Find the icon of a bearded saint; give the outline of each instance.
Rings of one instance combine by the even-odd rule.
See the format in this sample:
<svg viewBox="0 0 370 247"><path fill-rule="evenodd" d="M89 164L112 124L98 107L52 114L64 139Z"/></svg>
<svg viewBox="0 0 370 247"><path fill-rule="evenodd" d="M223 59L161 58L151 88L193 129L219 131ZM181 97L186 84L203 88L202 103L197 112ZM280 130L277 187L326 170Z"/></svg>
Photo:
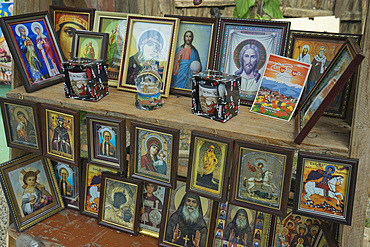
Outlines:
<svg viewBox="0 0 370 247"><path fill-rule="evenodd" d="M207 225L203 217L202 204L201 206L200 196L187 192L183 198L178 208L175 213L170 216L167 225L165 236L165 240L171 243L176 244L182 246L201 247L205 247L207 243L207 234L208 230Z"/></svg>
<svg viewBox="0 0 370 247"><path fill-rule="evenodd" d="M232 242L246 246L251 246L253 238L252 231L249 225L248 215L245 209L239 209L236 213L233 219L226 227L224 233L223 239Z"/></svg>

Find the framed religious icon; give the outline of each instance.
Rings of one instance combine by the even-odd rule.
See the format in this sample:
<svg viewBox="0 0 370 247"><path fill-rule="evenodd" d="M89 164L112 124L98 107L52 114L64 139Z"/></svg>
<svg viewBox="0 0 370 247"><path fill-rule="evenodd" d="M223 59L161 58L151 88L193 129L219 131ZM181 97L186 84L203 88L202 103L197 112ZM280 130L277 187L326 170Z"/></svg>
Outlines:
<svg viewBox="0 0 370 247"><path fill-rule="evenodd" d="M64 60L62 52L60 48L59 43L50 20L49 14L45 11L36 13L4 17L0 19L0 26L13 57L18 70L26 92L32 92L40 89L63 81L63 77L61 64Z"/></svg>
<svg viewBox="0 0 370 247"><path fill-rule="evenodd" d="M222 137L211 136L207 134L193 131L191 135L191 139L187 181L187 191L188 191L219 201L224 202L226 201L228 186L228 179L230 172L232 153L233 140Z"/></svg>
<svg viewBox="0 0 370 247"><path fill-rule="evenodd" d="M159 237L160 228L163 212L164 200L166 193L169 189L149 182L145 182L144 185L142 197L142 204L140 210L139 233L151 236L157 238Z"/></svg>
<svg viewBox="0 0 370 247"><path fill-rule="evenodd" d="M71 58L71 53L73 34L75 30L91 30L92 28L95 9L89 8L81 8L58 6L50 6L50 13L55 31L63 52L64 56L67 60Z"/></svg>
<svg viewBox="0 0 370 247"><path fill-rule="evenodd" d="M119 74L118 89L135 92L137 92L135 81L138 75L145 70L153 70L159 73L162 82L162 87L160 91L163 97L168 97L170 89L175 48L177 38L179 22L179 18L141 16L135 15L128 15L127 20L125 41L121 67Z"/></svg>
<svg viewBox="0 0 370 247"><path fill-rule="evenodd" d="M141 181L125 178L115 175L103 172L102 176L101 191L101 199L99 205L98 224L106 226L129 233L136 236L138 232L138 221L140 216L140 212L142 191L142 183Z"/></svg>
<svg viewBox="0 0 370 247"><path fill-rule="evenodd" d="M268 146L259 144L240 141L235 141L234 146L234 155L232 175L233 179L230 186L230 193L229 202L236 205L246 207L268 213L277 215L282 217L286 214L293 161L294 150L286 148Z"/></svg>
<svg viewBox="0 0 370 247"><path fill-rule="evenodd" d="M131 121L130 142L130 163L129 176L132 178L136 178L147 182L151 182L165 187L176 188L177 167L179 147L179 135L180 131L175 129L156 126L149 124Z"/></svg>
<svg viewBox="0 0 370 247"><path fill-rule="evenodd" d="M345 42L347 38L352 37L358 45L361 40L361 35L351 34L344 34L321 32L296 31L292 30L289 34L289 40L287 50L287 56L302 62L312 64L312 69L306 84L302 98L302 102L306 99L312 89L341 47ZM347 106L349 99L351 84L355 77L351 77L351 79L347 82L345 86L330 104L324 113L331 116L344 118L346 113Z"/></svg>
<svg viewBox="0 0 370 247"><path fill-rule="evenodd" d="M121 174L118 170L102 165L93 164L88 162L87 159L83 159L82 171L82 175L80 197L81 197L80 204L80 210L81 214L82 214L96 218L98 217L100 198L101 187L102 177L102 172L109 172L113 174Z"/></svg>
<svg viewBox="0 0 370 247"><path fill-rule="evenodd" d="M162 225L159 240L159 246L188 246L211 247L212 245L215 220L215 211L216 213L218 203L208 198L200 196L191 192L187 192L185 182L178 181L177 184L176 189L170 190L165 197L164 212L162 219Z"/></svg>
<svg viewBox="0 0 370 247"><path fill-rule="evenodd" d="M72 209L79 210L79 206L80 174L80 167L75 166L71 165L61 162L50 160L51 163L54 169L54 172L59 190L64 202L66 208L70 208Z"/></svg>
<svg viewBox="0 0 370 247"><path fill-rule="evenodd" d="M313 247L337 247L339 246L337 241L336 241L332 232L329 225L326 223L322 223L321 226L321 228L318 234L317 235L315 240L313 244Z"/></svg>
<svg viewBox="0 0 370 247"><path fill-rule="evenodd" d="M93 59L97 59L106 60L107 58L108 40L109 34L105 33L95 32L83 30L76 30L73 36L71 54L71 58L78 57Z"/></svg>
<svg viewBox="0 0 370 247"><path fill-rule="evenodd" d="M332 101L344 86L364 58L361 50L355 41L350 37L342 46L333 59L302 104L299 108L295 120L295 138L294 142L300 145L322 115Z"/></svg>
<svg viewBox="0 0 370 247"><path fill-rule="evenodd" d="M213 247L234 246L244 247L255 246L268 246L268 242L271 220L271 215L250 209L230 204L228 202L224 203L220 203L217 214L216 224Z"/></svg>
<svg viewBox="0 0 370 247"><path fill-rule="evenodd" d="M6 138L8 147L11 147L23 149L33 152L42 153L41 134L40 132L39 119L38 103L12 99L0 98L1 107Z"/></svg>
<svg viewBox="0 0 370 247"><path fill-rule="evenodd" d="M87 123L88 147L88 159L90 163L102 164L118 170L123 171L126 169L126 125L125 120L121 119L110 118L93 114L87 114L86 119Z"/></svg>
<svg viewBox="0 0 370 247"><path fill-rule="evenodd" d="M171 89L171 93L181 94L182 95L191 96L192 86L192 76L197 73L204 70L213 68L213 61L218 22L218 18L190 17L165 15L169 17L179 18L180 22L176 47L174 63L172 71Z"/></svg>
<svg viewBox="0 0 370 247"><path fill-rule="evenodd" d="M118 83L119 71L122 63L123 45L124 40L125 36L126 27L127 15L126 13L113 12L101 11L95 11L93 31L97 32L108 33L109 35L108 43L107 60L107 64L108 80L109 86L113 86L117 87Z"/></svg>
<svg viewBox="0 0 370 247"><path fill-rule="evenodd" d="M319 231L321 227L325 222L319 219L304 216L295 214L292 213L292 208L288 207L287 215L284 217L279 217L275 216L272 221L270 233L269 244L268 246L313 246L315 239L318 235Z"/></svg>
<svg viewBox="0 0 370 247"><path fill-rule="evenodd" d="M80 124L79 111L72 110L58 107L46 104L41 104L42 112L43 144L43 155L48 158L77 166L79 161L80 139L80 129L79 122Z"/></svg>
<svg viewBox="0 0 370 247"><path fill-rule="evenodd" d="M358 159L353 159L343 158L300 152L298 156L296 188L294 203L293 212L298 214L315 217L345 225L351 225L352 213L358 163Z"/></svg>
<svg viewBox="0 0 370 247"><path fill-rule="evenodd" d="M13 219L15 227L18 232L22 231L37 223L58 212L64 208L63 200L59 192L52 167L50 161L49 161L38 154L30 154L7 162L0 165L0 174L2 187L8 203L9 209Z"/></svg>
<svg viewBox="0 0 370 247"><path fill-rule="evenodd" d="M255 97L265 70L269 54L284 55L288 34L290 27L290 22L272 21L246 19L226 18L220 18L217 39L218 41L215 53L214 69L233 75L241 76L241 93L240 95L241 103L251 105Z"/></svg>

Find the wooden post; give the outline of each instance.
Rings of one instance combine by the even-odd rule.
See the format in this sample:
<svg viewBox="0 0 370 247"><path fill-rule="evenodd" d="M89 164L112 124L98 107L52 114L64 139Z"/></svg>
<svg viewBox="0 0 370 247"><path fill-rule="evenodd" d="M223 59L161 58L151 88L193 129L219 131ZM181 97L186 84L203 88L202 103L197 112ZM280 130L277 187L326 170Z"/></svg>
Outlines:
<svg viewBox="0 0 370 247"><path fill-rule="evenodd" d="M353 115L352 130L350 144L350 155L351 157L360 159L357 176L355 196L352 221L352 227L344 226L340 234L340 246L363 246L364 230L369 185L368 183L369 179L370 167L368 163L370 159L370 128L369 124L370 120L370 116L369 112L370 104L369 98L370 92L370 84L368 83L370 79L370 72L369 68L370 64L370 20L369 3L368 1L365 29L363 40L363 51L365 58L362 63L361 66L359 79L357 87Z"/></svg>

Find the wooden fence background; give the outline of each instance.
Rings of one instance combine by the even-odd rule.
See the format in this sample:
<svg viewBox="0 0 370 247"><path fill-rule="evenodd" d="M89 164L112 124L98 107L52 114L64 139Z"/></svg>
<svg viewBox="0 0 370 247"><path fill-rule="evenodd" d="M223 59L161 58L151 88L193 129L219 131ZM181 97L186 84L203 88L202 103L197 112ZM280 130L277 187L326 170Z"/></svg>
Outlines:
<svg viewBox="0 0 370 247"><path fill-rule="evenodd" d="M224 17L232 17L235 4L235 0L204 0L204 4L200 7L193 7L193 0L52 0L52 5L82 7L88 7L103 11L113 11L127 13L135 13L154 16L162 16L166 14L203 17L211 17L210 9L216 6ZM341 18L341 32L346 33L362 33L362 23L364 19L364 13L366 13L366 0L280 0L282 10L284 17L307 17L312 18L318 16L335 16Z"/></svg>

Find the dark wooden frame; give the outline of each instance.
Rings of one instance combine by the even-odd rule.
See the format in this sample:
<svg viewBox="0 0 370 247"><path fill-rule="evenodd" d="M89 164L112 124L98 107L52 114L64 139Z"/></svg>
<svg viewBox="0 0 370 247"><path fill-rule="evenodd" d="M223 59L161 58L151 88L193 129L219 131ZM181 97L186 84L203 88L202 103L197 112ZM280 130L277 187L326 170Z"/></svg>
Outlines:
<svg viewBox="0 0 370 247"><path fill-rule="evenodd" d="M87 15L91 18L87 21L89 26L88 30L92 30L94 17L95 9L91 8L78 8L74 7L58 6L53 5L51 6L50 7L50 13L52 22L54 27L55 27L55 13L58 12L62 12L69 13L74 14L72 13L83 14Z"/></svg>
<svg viewBox="0 0 370 247"><path fill-rule="evenodd" d="M177 36L179 23L179 19L175 18L165 17L139 16L141 15L128 15L127 20L125 40L124 49L122 59L122 63L119 74L118 86L116 87L119 89L133 92L137 92L136 86L126 83L128 76L129 56L132 40L133 39L132 35L133 31L134 23L154 23L159 25L164 24L168 25L172 25L172 30L171 39L167 40L168 44L167 46L168 50L167 63L164 69L162 79L162 89L160 90L162 97L167 97L169 96L173 65L175 48L175 45L177 41Z"/></svg>
<svg viewBox="0 0 370 247"><path fill-rule="evenodd" d="M127 22L127 13L112 12L104 11L95 11L93 30L93 31L98 32L102 32L102 26L101 26L104 19L111 19L120 20L118 21L126 20ZM117 87L118 83L118 78L116 79L109 77L109 65L107 65L108 75L108 80L109 86L112 86ZM122 47L122 54L118 54L120 55L120 59L122 59L123 49ZM109 55L109 48L108 51L107 55ZM121 41L124 42L124 40ZM119 70L118 73L119 75Z"/></svg>
<svg viewBox="0 0 370 247"><path fill-rule="evenodd" d="M62 51L51 21L48 12L44 11L45 12L41 12L19 15L0 18L0 26L4 34L4 36L8 45L14 60L16 66L19 72L21 79L27 93L29 93L64 81L62 70L62 63L64 60L64 56ZM17 40L11 29L10 25L15 25L15 22L19 24L32 21L33 20L43 20L45 23L45 28L48 28L43 32L47 32L51 43L54 49L55 55L55 61L60 68L59 75L46 79L40 81L32 85L33 83L30 76L24 61L20 50L17 44Z"/></svg>
<svg viewBox="0 0 370 247"><path fill-rule="evenodd" d="M274 214L283 217L286 215L287 208L289 195L289 191L293 164L294 150L289 148L276 147L268 146L260 144L241 141L234 141L233 162L233 167L231 177L236 178L231 181L230 187L230 191L229 202L236 205L253 209L271 214ZM278 175L283 177L281 183L280 198L280 202L278 208L274 208L255 202L255 203L240 199L237 198L239 184L239 180L241 164L241 149L243 148L251 149L260 152L266 152L275 154L285 156L285 160L284 169L283 173Z"/></svg>
<svg viewBox="0 0 370 247"><path fill-rule="evenodd" d="M2 113L6 139L8 147L23 149L32 152L42 153L42 141L40 128L39 105L39 103L35 102L3 98L0 98L1 111ZM33 114L33 118L35 125L34 127L36 140L36 148L23 144L18 144L12 140L12 136L10 124L11 119L9 117L6 105L18 105L21 107L28 107L32 109Z"/></svg>
<svg viewBox="0 0 370 247"><path fill-rule="evenodd" d="M316 83L314 87L306 99L299 108L295 120L295 138L294 143L301 144L304 139L308 134L322 115L326 109L339 92L344 86L356 69L360 64L364 58L364 56L356 42L350 37L343 45L327 68L324 73ZM333 68L335 69L335 63L339 61L340 57L347 49L352 57L353 58L343 73L337 81L334 81L335 85L331 88L329 92L316 109L316 110L305 125L301 128L301 117L304 113L304 108L309 105L311 100L323 90L319 88L326 82L326 79L330 79L325 85L323 89L325 89L325 86L332 81L329 76Z"/></svg>
<svg viewBox="0 0 370 247"><path fill-rule="evenodd" d="M103 41L102 42L100 49L100 57L99 57L95 59L107 60L108 42L109 34L107 33L96 32L84 30L76 30L74 33L73 37L71 54L71 58L79 57L77 55L81 44L80 43L80 38L83 37L89 37L93 39L99 38Z"/></svg>
<svg viewBox="0 0 370 247"><path fill-rule="evenodd" d="M40 154L32 153L7 162L0 165L0 177L1 183L9 208L10 213L13 219L15 227L18 232L22 231L60 211L64 208L63 200L59 192L53 169L51 165L50 161L44 158ZM49 191L53 197L53 201L55 199L56 205L38 209L39 212L31 217L24 216L22 217L18 203L11 183L9 180L9 173L8 169L12 169L14 167L12 171L28 165L39 161L41 162L51 191ZM23 222L20 221L25 217L29 219L23 219Z"/></svg>
<svg viewBox="0 0 370 247"><path fill-rule="evenodd" d="M44 157L70 164L77 166L79 162L80 156L80 112L75 110L66 109L43 103L41 106L42 125L43 145L43 151ZM71 144L72 157L71 159L67 158L60 157L48 151L50 150L49 143L49 136L48 129L49 125L47 115L48 117L47 111L58 112L64 114L70 115L73 119L73 128L71 137L70 135L70 140L74 139L74 145Z"/></svg>
<svg viewBox="0 0 370 247"><path fill-rule="evenodd" d="M264 20L246 19L230 18L224 17L220 17L219 24L217 36L217 41L215 51L214 63L213 68L216 70L220 70L220 64L222 59L221 55L222 51L226 46L224 43L225 35L225 27L228 25L232 25L245 26L267 28L275 28L282 29L282 35L280 45L280 51L277 55L284 55L286 50L286 44L288 40L288 31L289 33L291 22L275 21ZM254 101L241 100L241 104L251 105Z"/></svg>
<svg viewBox="0 0 370 247"><path fill-rule="evenodd" d="M77 198L77 202L76 204L72 204L72 200L69 198L62 196L65 207L71 209L75 210L80 211L80 194L81 188L80 190L81 182L81 170L82 170L80 165L76 166L64 163L67 165L70 165L74 170L74 174L73 174L75 181L74 187L76 194L75 198ZM55 173L55 166L59 163L55 163L55 164L53 163L58 161L51 160L49 159L53 167L57 183L58 181L58 174Z"/></svg>
<svg viewBox="0 0 370 247"><path fill-rule="evenodd" d="M180 20L180 27L183 22L186 23L191 23L194 25L205 25L209 24L212 25L212 30L210 44L207 64L208 66L207 67L202 69L203 70L209 69L213 69L215 51L217 34L218 23L219 19L217 18L195 17L184 16L170 15L165 15L165 17L179 18ZM182 95L191 97L192 92L191 94L192 89L183 89L171 87L170 89L170 93ZM183 37L177 37L177 42L181 41L182 43L183 41ZM171 83L172 85L172 81L171 79Z"/></svg>
<svg viewBox="0 0 370 247"><path fill-rule="evenodd" d="M110 227L114 229L129 233L135 236L138 234L138 229L140 214L141 203L142 191L142 182L137 180L129 179L119 176L110 174L105 172L102 173L101 194L99 204L100 209L98 215L97 224L105 226ZM126 227L104 221L103 216L105 207L106 185L105 185L108 179L114 180L123 184L128 184L132 185L137 186L136 195L135 213L133 216L133 229L129 229Z"/></svg>
<svg viewBox="0 0 370 247"><path fill-rule="evenodd" d="M191 135L191 139L189 161L188 166L187 181L186 185L187 191L221 202L226 202L227 198L227 192L229 184L229 176L231 167L231 163L233 146L233 140L223 137L216 136L212 136L208 134L200 132L192 131ZM227 145L224 163L222 172L223 174L220 178L220 194L213 193L205 191L199 188L194 188L192 185L197 176L194 172L195 165L195 154L196 156L195 150L196 138L198 138L212 142L220 142ZM221 181L223 181L223 185L221 187Z"/></svg>
<svg viewBox="0 0 370 247"><path fill-rule="evenodd" d="M352 216L354 199L355 193L356 181L358 166L358 159L353 159L323 155L315 154L311 153L299 152L298 157L296 175L296 181L294 198L293 213L298 214L304 215L310 217L318 218L336 223L347 225L351 225ZM304 185L303 178L304 170L305 166L304 163L306 159L318 162L323 162L331 164L337 164L348 168L349 172L348 177L346 192L343 210L343 216L341 217L331 214L308 209L301 208L300 205L302 197L303 185Z"/></svg>
<svg viewBox="0 0 370 247"><path fill-rule="evenodd" d="M171 193L174 192L170 189L166 191L165 200L163 206L163 212L161 224L158 245L161 246L169 247L176 246L180 246L180 245L169 243L164 241L166 232L166 228L168 217L168 211L171 200ZM205 247L211 247L213 242L214 230L215 228L216 214L218 206L219 203L208 198L205 199L211 200L210 213L208 235L208 239L207 243ZM184 183L184 186L186 186L186 180L184 179L178 179L177 183ZM185 193L186 195L186 190Z"/></svg>
<svg viewBox="0 0 370 247"><path fill-rule="evenodd" d="M130 140L130 160L129 177L132 178L138 179L174 189L176 188L177 170L178 161L179 145L179 136L180 130L158 126L153 125L145 123L135 122L137 121L131 121ZM138 128L155 132L160 132L164 134L171 135L172 137L172 146L171 153L172 157L169 179L169 183L162 180L157 179L144 176L136 172L137 154L137 149L138 145L137 138L137 134Z"/></svg>
<svg viewBox="0 0 370 247"><path fill-rule="evenodd" d="M302 40L306 38L307 39L317 39L318 41L323 40L323 41L327 40L340 41L345 42L347 38L351 37L355 40L358 45L360 45L362 35L354 34L332 33L322 32L302 31L290 30L289 34L289 38L286 56L292 59L293 51L295 47L295 43L297 38ZM324 114L330 116L344 118L346 114L347 107L350 95L351 86L356 78L356 76L352 76L346 84L345 86L336 97L341 97L341 101L339 106L330 108L327 109ZM309 91L302 96L301 102L305 100L304 95L309 96ZM329 107L333 104L331 103Z"/></svg>
<svg viewBox="0 0 370 247"><path fill-rule="evenodd" d="M319 247L320 240L323 238L325 238L330 247L337 247L339 246L337 242L334 237L329 225L327 223L323 222L315 240L314 239L313 247Z"/></svg>
<svg viewBox="0 0 370 247"><path fill-rule="evenodd" d="M87 128L88 146L88 162L95 164L99 164L119 170L123 172L127 169L126 164L126 121L123 119L112 118L94 114L90 113L86 115ZM116 144L117 160L112 158L104 157L98 157L97 153L97 147L98 143L96 133L94 129L94 123L99 123L105 126L109 126L117 128L118 133L117 134Z"/></svg>
<svg viewBox="0 0 370 247"><path fill-rule="evenodd" d="M80 213L91 217L96 218L98 217L99 207L97 213L93 213L89 211L85 210L85 204L87 196L88 191L87 193L88 187L87 182L89 169L88 168L89 165L97 166L102 168L106 168L104 172L105 172L110 169L115 172L117 172L113 174L121 174L120 172L113 169L109 167L99 164L100 165L89 163L86 159L82 159L81 178L80 190L79 197L80 195L79 201L79 205ZM99 197L99 203L100 201L100 195ZM101 185L100 183L100 187L101 189Z"/></svg>

